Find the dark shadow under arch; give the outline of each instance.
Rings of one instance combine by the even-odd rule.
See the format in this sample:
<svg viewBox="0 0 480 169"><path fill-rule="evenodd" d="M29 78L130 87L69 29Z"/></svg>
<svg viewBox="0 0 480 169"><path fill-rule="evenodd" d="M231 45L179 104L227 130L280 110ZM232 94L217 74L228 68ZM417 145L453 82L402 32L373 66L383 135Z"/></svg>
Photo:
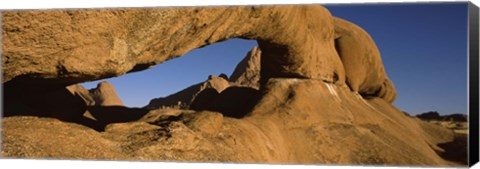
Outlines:
<svg viewBox="0 0 480 169"><path fill-rule="evenodd" d="M146 108L132 108L124 106L89 106L78 96L72 93L66 89L66 84L60 83L52 83L48 80L44 80L32 81L32 77L19 77L4 84L4 102L3 117L16 116L32 116L56 118L63 121L77 123L94 129L98 131L103 131L105 126L111 123L125 122L137 120L150 111ZM246 115L249 110L253 107L255 101L258 96L258 90L238 87L230 87L226 91L219 94L219 99L213 100L211 106L207 106L204 110L216 111L221 112L226 116L231 117L240 118ZM151 66L150 64L142 64L134 67L130 73L137 72L135 75L140 74ZM248 51L238 53L239 57L238 60L242 59ZM94 119L84 117L85 112L89 112ZM222 63L210 63L211 67ZM132 91L135 91L135 86L132 86ZM230 66L233 73L234 66ZM231 103L225 105L226 101ZM231 56L222 56L225 57L233 57ZM241 97L237 97L240 93ZM208 57L208 55L202 58Z"/></svg>

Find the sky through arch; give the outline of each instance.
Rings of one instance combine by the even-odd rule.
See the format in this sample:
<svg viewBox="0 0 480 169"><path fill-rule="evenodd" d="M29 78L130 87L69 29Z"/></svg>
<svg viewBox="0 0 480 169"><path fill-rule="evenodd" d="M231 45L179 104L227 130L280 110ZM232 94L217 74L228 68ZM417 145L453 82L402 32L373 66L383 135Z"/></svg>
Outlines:
<svg viewBox="0 0 480 169"><path fill-rule="evenodd" d="M235 38L225 41L216 43L200 48L193 50L182 56L174 59L169 60L144 71L135 72L112 78L83 83L81 85L88 89L96 87L97 83L103 81L107 81L115 87L118 95L122 100L126 106L133 107L142 107L148 104L151 99L161 97L167 96L197 83L207 80L209 75L218 75L222 73L230 76L236 66L257 43L256 40L247 40Z"/></svg>

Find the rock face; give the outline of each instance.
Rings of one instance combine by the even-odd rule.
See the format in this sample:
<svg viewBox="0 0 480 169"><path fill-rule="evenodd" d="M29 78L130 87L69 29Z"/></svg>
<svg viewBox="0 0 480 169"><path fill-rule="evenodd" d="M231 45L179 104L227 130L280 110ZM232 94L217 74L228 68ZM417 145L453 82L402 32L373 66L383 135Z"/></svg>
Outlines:
<svg viewBox="0 0 480 169"><path fill-rule="evenodd" d="M378 50L373 41L365 31L351 23L334 17L324 8L318 5L313 6L273 6L213 7L69 10L2 11L3 27L2 67L4 74L3 83L7 116L2 119L2 155L7 157L107 159L268 163L432 165L457 165L440 157L439 152L448 153L440 146L455 139L453 131L406 116L391 104L396 95L393 85L385 73ZM92 103L83 89L68 86L75 83L122 75L126 73L143 70L167 60L180 56L193 49L235 37L257 40L261 51L259 89L230 86L226 77L211 77L208 81L173 95L188 102L193 98L198 111L178 109L155 109L159 104L167 101L160 99L152 100L150 109L104 106L119 103L110 99L112 88L99 86L99 94L93 97L102 96L100 106L86 106ZM95 120L81 118L88 108ZM43 117L25 117L26 115Z"/></svg>
<svg viewBox="0 0 480 169"><path fill-rule="evenodd" d="M259 85L260 75L260 65L261 67L260 60L261 52L259 48L258 47L254 47L251 51L248 52L244 59L241 60L237 65L232 73L230 77L230 81L238 85L243 86L259 89L260 83Z"/></svg>
<svg viewBox="0 0 480 169"><path fill-rule="evenodd" d="M378 96L384 99L391 103L396 99L396 92L393 85L386 75L379 51L372 38L363 29L352 23L339 18L334 18L335 32L335 46L344 66L346 77L346 82L354 92L356 91L365 96Z"/></svg>
<svg viewBox="0 0 480 169"><path fill-rule="evenodd" d="M218 75L220 76L218 77L211 75L209 76L207 81L206 81L201 85L200 90L203 90L207 88L212 88L216 90L217 92L221 92L226 89L226 88L230 86L230 82L229 84L228 79L225 79L225 77L219 77L221 76L225 74L222 74L222 75Z"/></svg>
<svg viewBox="0 0 480 169"><path fill-rule="evenodd" d="M193 100L198 94L207 89L211 89L218 93L222 92L225 89L231 85L226 78L221 76L225 75L219 75L219 77L214 76L210 75L207 80L201 83L193 85L187 88L166 97L152 99L149 104L144 107L150 109L155 109L165 107L170 107L189 108Z"/></svg>
<svg viewBox="0 0 480 169"><path fill-rule="evenodd" d="M177 8L74 10L8 11L2 12L3 24L3 53L2 57L4 77L3 81L9 91L16 92L24 90L21 86L26 83L48 88L55 85L59 88L75 83L117 76L127 73L146 69L151 66L182 55L193 49L213 43L235 37L257 40L262 53L261 61L260 84L265 84L269 78L277 77L317 79L345 86L346 79L351 88L367 97L381 97L393 101L395 97L393 86L386 78L378 51L368 34L353 24L332 17L326 9L320 6L301 6L213 7ZM351 49L343 46L351 44L358 46ZM355 57L353 53L360 53L359 57ZM355 33L359 36L348 36Z"/></svg>
<svg viewBox="0 0 480 169"><path fill-rule="evenodd" d="M206 90L202 90L193 100L190 109L200 111L205 110L219 112L225 116L230 117L240 118L246 116L250 112L257 102L260 96L260 92L256 89L248 87L242 87L232 86L219 93L218 91Z"/></svg>
<svg viewBox="0 0 480 169"><path fill-rule="evenodd" d="M344 76L342 63L336 54L333 41L334 35L333 17L323 6L246 6L244 7L215 7L165 8L76 10L3 11L3 55L4 83L25 79L38 79L37 83L49 83L53 81L57 83L68 84L117 76L130 72L143 70L151 66L182 55L193 49L219 41L237 37L258 40L263 53L262 77L266 79L273 77L300 77L333 81L334 73L343 83Z"/></svg>
<svg viewBox="0 0 480 169"><path fill-rule="evenodd" d="M68 91L69 91L74 95L81 97L85 102L86 105L88 106L92 106L96 105L96 103L95 98L91 95L89 91L82 86L77 84L75 85L71 85L66 87Z"/></svg>
<svg viewBox="0 0 480 169"><path fill-rule="evenodd" d="M4 86L6 90L4 92L5 100L3 112L3 116L27 115L31 116L54 117L66 121L75 121L82 117L88 106L96 104L95 102L86 89L78 85L73 85L65 87L57 86L48 87L26 84L18 86L10 84ZM23 90L7 90L13 88L21 89Z"/></svg>
<svg viewBox="0 0 480 169"><path fill-rule="evenodd" d="M123 106L123 103L116 93L115 88L109 83L105 81L98 83L97 87L89 91L95 101L95 105L100 106Z"/></svg>
<svg viewBox="0 0 480 169"><path fill-rule="evenodd" d="M318 80L312 80L285 78L285 79L270 79L265 88L266 93L249 115L241 119L230 118L214 112L203 111L199 112L171 109L160 109L147 114L138 121L126 123L116 123L108 125L104 132L97 133L90 129L52 119L39 120L22 117L8 117L3 120L3 143L2 155L9 157L37 158L48 157L52 158L113 159L144 160L234 162L260 163L327 164L378 164L415 165L456 165L443 159L435 152L443 150L436 145L453 141L453 132L440 126L429 124L415 118L408 117L383 99L376 98L365 100L357 93L353 92L347 87L341 87ZM82 146L95 147L102 151L93 151L88 154L82 153L91 149ZM64 139L73 134L78 135L79 139ZM52 143L62 145L62 150L52 147ZM61 131L62 135L52 135L53 131ZM51 141L47 137L59 138ZM41 149L33 149L28 147L41 147Z"/></svg>
<svg viewBox="0 0 480 169"><path fill-rule="evenodd" d="M24 157L40 159L88 159L93 157L96 159L108 159L115 160L127 159L116 146L116 143L110 140L101 138L101 134L89 128L79 125L71 123L66 123L55 119L49 118L25 117L11 117L2 119L2 157Z"/></svg>

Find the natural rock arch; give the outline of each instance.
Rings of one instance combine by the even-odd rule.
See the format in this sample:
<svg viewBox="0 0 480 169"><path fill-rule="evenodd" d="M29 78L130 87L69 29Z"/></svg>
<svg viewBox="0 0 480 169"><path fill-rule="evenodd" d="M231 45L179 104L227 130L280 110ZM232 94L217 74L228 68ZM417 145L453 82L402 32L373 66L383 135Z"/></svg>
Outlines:
<svg viewBox="0 0 480 169"><path fill-rule="evenodd" d="M5 140L2 150L4 156L36 157L72 157L120 159L249 162L330 164L370 164L451 165L436 154L436 145L450 141L455 137L452 131L406 116L391 104L395 95L393 85L383 72L370 77L371 72L384 70L378 55L369 55L369 50L378 50L367 33L350 23L334 19L324 7L313 6L285 6L131 9L10 11L2 12L3 24L3 60L5 107L20 104L45 106L44 100L56 104L55 100L48 100L50 94L59 94L53 91L62 90L57 98L71 98L74 93L65 92L66 85L121 75L128 72L144 70L150 66L180 56L193 49L234 37L257 39L262 52L261 63L261 81L263 95L248 116L241 119L228 118L214 112L191 112L178 116L166 116L154 111L145 119L131 123L124 123L150 112L138 109L131 115L124 106L97 107L98 112L108 109L116 114L103 114L98 118L114 124L107 127L94 123L92 127L106 132L94 132L86 128L48 118L8 117L3 121L2 129ZM83 108L74 99L67 108L78 106L80 114ZM63 140L73 134L82 136ZM92 140L101 140L98 144L90 144ZM84 155L85 146L91 153ZM31 149L31 147L46 147L46 149ZM375 98L365 100L361 95ZM91 147L107 147L104 149L91 149ZM15 110L27 113L32 110ZM136 151L117 152L124 149ZM159 143L149 144L152 139ZM72 113L68 110L57 113ZM63 120L71 120L67 115ZM184 110L173 110L179 113ZM111 136L119 136L120 140Z"/></svg>
<svg viewBox="0 0 480 169"><path fill-rule="evenodd" d="M21 76L32 78L38 77L67 84L116 76L129 72L145 69L152 65L180 56L193 49L224 40L237 37L258 40L261 48L264 52L262 64L265 70L262 74L264 78L275 77L299 77L332 80L334 71L339 74L340 79L343 79L343 69L340 61L335 54L332 38L334 37L333 20L329 12L321 6L262 6L258 7L161 8L157 9L129 9L54 11L8 11L3 14L4 22L4 83Z"/></svg>
<svg viewBox="0 0 480 169"><path fill-rule="evenodd" d="M365 97L371 96L380 97L391 103L396 99L396 92L392 83L387 76L386 72L385 72L380 53L374 41L365 30L350 22L339 18L334 18L335 32L335 47L342 61L345 70L346 82L351 89L352 90L360 93Z"/></svg>
<svg viewBox="0 0 480 169"><path fill-rule="evenodd" d="M163 8L129 9L61 10L13 11L3 12L3 65L5 92L8 98L15 97L19 100L23 100L30 95L57 90L71 84L122 75L131 72L144 70L151 66L182 55L193 49L217 42L233 38L256 39L262 52L260 77L260 85L265 85L269 78L300 78L321 80L343 86L346 78L352 90L370 96L379 96L391 102L394 98L394 87L386 77L379 54L365 60L369 55L350 56L343 44L362 46L349 51L364 53L363 46L378 54L378 50L368 34L353 24L336 19L321 5L299 6L266 6ZM356 66L357 60L365 66L361 67ZM348 36L352 31L357 36ZM338 43L335 47L336 38Z"/></svg>

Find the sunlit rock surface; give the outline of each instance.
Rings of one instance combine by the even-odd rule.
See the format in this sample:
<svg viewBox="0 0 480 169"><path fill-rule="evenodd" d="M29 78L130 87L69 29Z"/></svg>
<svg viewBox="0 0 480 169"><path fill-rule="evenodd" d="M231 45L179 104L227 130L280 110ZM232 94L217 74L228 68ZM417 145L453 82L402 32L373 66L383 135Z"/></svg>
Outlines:
<svg viewBox="0 0 480 169"><path fill-rule="evenodd" d="M393 85L385 73L378 49L368 34L356 25L331 16L328 10L319 5L306 6L204 7L113 9L67 10L2 11L3 29L2 63L5 106L5 113L2 122L2 156L13 158L43 158L221 162L321 164L459 165L454 162L445 160L441 154L447 150L438 145L454 141L455 136L451 130L407 116L392 105L396 95ZM83 97L83 89L71 90L65 87L78 83L122 75L129 72L140 71L206 45L236 37L257 40L259 45L256 53L260 53L260 70L258 88L231 86L224 76L209 78L224 81L208 85L211 92L204 95L206 99L197 99L201 95L194 95L193 99L200 100L199 109L188 110L183 107L130 108L111 104L90 105L90 99ZM86 110L92 117L85 117Z"/></svg>

